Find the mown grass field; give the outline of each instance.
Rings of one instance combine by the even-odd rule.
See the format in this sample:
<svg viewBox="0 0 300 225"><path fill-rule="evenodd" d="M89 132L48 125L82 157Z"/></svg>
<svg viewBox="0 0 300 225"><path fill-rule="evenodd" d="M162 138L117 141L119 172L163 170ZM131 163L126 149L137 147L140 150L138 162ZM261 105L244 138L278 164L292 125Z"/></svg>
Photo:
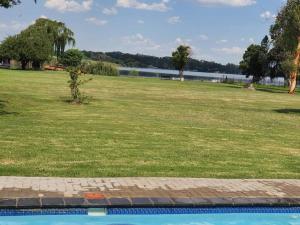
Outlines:
<svg viewBox="0 0 300 225"><path fill-rule="evenodd" d="M97 76L83 88L85 93L93 98L89 105L73 105L66 102L69 96L68 77L66 73L50 72L31 72L0 70L0 175L51 176L89 177L120 176L210 177L215 178L300 178L300 95L289 96L283 88L262 88L257 91L250 91L235 85L192 82L163 81L156 79L109 77Z"/></svg>

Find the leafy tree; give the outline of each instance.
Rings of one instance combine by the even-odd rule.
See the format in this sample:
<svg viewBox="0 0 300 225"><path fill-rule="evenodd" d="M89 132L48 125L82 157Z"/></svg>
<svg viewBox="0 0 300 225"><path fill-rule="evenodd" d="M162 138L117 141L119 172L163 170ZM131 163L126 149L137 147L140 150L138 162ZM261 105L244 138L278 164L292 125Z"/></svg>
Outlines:
<svg viewBox="0 0 300 225"><path fill-rule="evenodd" d="M297 83L297 78L299 69L300 59L300 0L287 0L286 5L282 8L277 17L275 23L271 28L270 31L274 46L277 50L281 49L284 53L285 58L282 62L283 65L294 65L292 66L284 66L287 70L284 71L289 74L289 93L294 94L296 89Z"/></svg>
<svg viewBox="0 0 300 225"><path fill-rule="evenodd" d="M40 68L43 63L47 60L54 54L61 55L69 39L72 39L72 37L64 34L65 31L69 34L73 33L63 24L63 23L46 19L41 18L24 30L19 34L13 37L16 43L12 44L8 44L12 41L12 37L6 39L3 43L5 51L0 51L0 55L2 55L2 58L11 59L15 59L21 62L22 70L26 68L29 62L32 62L33 68ZM66 42L64 42L62 36L68 39ZM62 42L59 47L57 47L59 42Z"/></svg>
<svg viewBox="0 0 300 225"><path fill-rule="evenodd" d="M261 43L261 47L267 51L269 50L270 46L270 41L268 36L267 35L262 39Z"/></svg>
<svg viewBox="0 0 300 225"><path fill-rule="evenodd" d="M46 33L40 31L36 29L30 29L23 31L19 34L8 38L3 41L0 47L0 54L2 59L9 59L7 60L14 59L20 61L22 69L26 69L29 62L32 62L34 68L39 69L42 63L46 61L51 55L53 51L52 48L52 44Z"/></svg>
<svg viewBox="0 0 300 225"><path fill-rule="evenodd" d="M253 44L248 47L243 56L243 60L240 63L240 70L241 68L243 74L247 75L247 77L252 76L252 80L251 87L253 83L258 83L261 79L267 75L268 71L268 60L269 40L267 36L262 40L261 45L257 45Z"/></svg>
<svg viewBox="0 0 300 225"><path fill-rule="evenodd" d="M55 53L57 57L61 56L64 52L67 45L73 46L74 48L75 43L74 34L64 23L47 19L43 18L41 18L36 20L35 24L32 26L37 27L38 27L48 34L51 39L53 43L54 54Z"/></svg>
<svg viewBox="0 0 300 225"><path fill-rule="evenodd" d="M21 32L21 33L18 37L19 47L18 45L19 59L20 60L22 65L22 69L25 69L27 64L31 61L35 69L40 69L42 64L50 58L53 53L52 44L51 40L47 34L42 32L41 30L35 29L31 29L33 30L28 30Z"/></svg>
<svg viewBox="0 0 300 225"><path fill-rule="evenodd" d="M135 70L130 70L128 75L131 76L137 76L135 77L139 76L139 71Z"/></svg>
<svg viewBox="0 0 300 225"><path fill-rule="evenodd" d="M66 66L70 76L69 85L71 92L72 102L78 104L83 103L83 101L87 98L80 91L79 86L80 86L90 80L84 80L80 79L80 76L84 75L85 73L82 68L81 64L82 58L83 60L83 55L79 50L75 49L69 49L61 56L60 61L64 66Z"/></svg>
<svg viewBox="0 0 300 225"><path fill-rule="evenodd" d="M268 57L269 69L268 74L270 77L272 79L276 77L283 77L287 71L283 70L282 63L283 62L284 62L287 57L284 52L283 49L278 46L272 46L274 47L269 50Z"/></svg>
<svg viewBox="0 0 300 225"><path fill-rule="evenodd" d="M0 60L6 60L10 61L12 59L17 59L18 57L17 51L18 51L17 47L18 43L16 36L10 36L5 39L0 46Z"/></svg>
<svg viewBox="0 0 300 225"><path fill-rule="evenodd" d="M172 60L174 65L177 70L179 70L179 76L181 81L184 81L184 77L183 72L185 67L188 62L191 55L191 48L188 46L180 45L175 52L172 53Z"/></svg>
<svg viewBox="0 0 300 225"><path fill-rule="evenodd" d="M74 47L75 45L74 33L68 28L66 27L64 23L59 22L55 27L56 28L54 34L54 46L57 57L61 56L64 52L67 45L70 45Z"/></svg>
<svg viewBox="0 0 300 225"><path fill-rule="evenodd" d="M78 67L80 65L83 58L83 54L77 49L69 49L61 56L60 61L64 66L69 67Z"/></svg>
<svg viewBox="0 0 300 225"><path fill-rule="evenodd" d="M8 8L12 6L20 3L20 0L0 0L0 7Z"/></svg>
<svg viewBox="0 0 300 225"><path fill-rule="evenodd" d="M0 7L8 8L18 4L22 2L19 0L0 0ZM37 1L35 0L34 0L35 2Z"/></svg>

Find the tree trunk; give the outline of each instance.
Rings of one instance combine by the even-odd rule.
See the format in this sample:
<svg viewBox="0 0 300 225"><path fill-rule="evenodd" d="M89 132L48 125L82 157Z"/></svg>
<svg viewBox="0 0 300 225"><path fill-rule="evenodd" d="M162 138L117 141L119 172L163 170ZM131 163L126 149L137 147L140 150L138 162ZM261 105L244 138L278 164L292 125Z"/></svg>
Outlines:
<svg viewBox="0 0 300 225"><path fill-rule="evenodd" d="M28 61L21 61L21 66L22 70L26 70L26 67L28 63L26 62Z"/></svg>
<svg viewBox="0 0 300 225"><path fill-rule="evenodd" d="M295 67L295 71L291 72L290 76L289 85L289 94L295 94L295 92L297 84L297 79L299 66L300 54L300 37L298 37L298 44L295 56L294 63Z"/></svg>
<svg viewBox="0 0 300 225"><path fill-rule="evenodd" d="M41 63L36 61L35 60L32 64L33 69L36 70L40 70L41 68Z"/></svg>
<svg viewBox="0 0 300 225"><path fill-rule="evenodd" d="M180 81L182 81L183 83L184 79L183 70L180 70L179 73Z"/></svg>
<svg viewBox="0 0 300 225"><path fill-rule="evenodd" d="M254 86L254 82L250 82L252 83L247 84L245 87L250 90L256 90Z"/></svg>

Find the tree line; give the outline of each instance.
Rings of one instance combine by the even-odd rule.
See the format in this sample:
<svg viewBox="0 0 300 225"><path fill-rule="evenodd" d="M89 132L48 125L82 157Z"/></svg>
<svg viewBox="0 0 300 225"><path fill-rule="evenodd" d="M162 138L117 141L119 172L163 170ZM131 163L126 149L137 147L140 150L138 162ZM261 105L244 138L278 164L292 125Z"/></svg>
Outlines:
<svg viewBox="0 0 300 225"><path fill-rule="evenodd" d="M29 63L32 63L32 67L36 69L40 69L43 63L48 60L54 55L60 57L64 52L67 45L75 45L74 33L70 29L66 27L64 23L47 19L41 18L27 28L16 35L7 37L0 45L0 59L5 60L16 60L20 62L22 69L26 69Z"/></svg>
<svg viewBox="0 0 300 225"><path fill-rule="evenodd" d="M294 95L296 88L300 62L300 0L287 0L286 4L282 8L278 14L274 23L270 28L270 38L267 36L263 39L260 45L253 44L248 47L243 57L243 59L240 63L240 67L243 73L249 76L253 76L253 83L259 82L263 77L268 76L272 78L277 77L285 77L289 82L289 93Z"/></svg>
<svg viewBox="0 0 300 225"><path fill-rule="evenodd" d="M267 76L272 78L283 76L287 78L289 82L289 93L294 95L296 88L300 65L300 0L288 0L278 14L274 23L270 29L270 37L266 36L262 41L260 45L253 44L248 47L239 66L231 64L223 65L213 62L209 62L190 58L190 54L185 51L176 56L176 52L173 53L172 57L154 57L154 56L126 54L119 52L107 52L109 53L83 51L83 54L90 59L107 61L125 66L136 67L151 67L165 69L179 69L180 74L183 74L183 69L194 71L230 73L242 73L253 77L253 83L257 83L263 78ZM0 59L15 59L21 62L23 70L31 61L34 68L39 68L44 61L54 54L59 57L64 51L66 45L75 43L72 32L62 23L45 19L39 19L32 25L17 35L9 37L3 41L0 47ZM8 8L20 3L20 0L0 0L0 7ZM176 57L183 57L184 61L184 67L177 67L182 61L176 61ZM177 53L183 47L188 46L179 46Z"/></svg>

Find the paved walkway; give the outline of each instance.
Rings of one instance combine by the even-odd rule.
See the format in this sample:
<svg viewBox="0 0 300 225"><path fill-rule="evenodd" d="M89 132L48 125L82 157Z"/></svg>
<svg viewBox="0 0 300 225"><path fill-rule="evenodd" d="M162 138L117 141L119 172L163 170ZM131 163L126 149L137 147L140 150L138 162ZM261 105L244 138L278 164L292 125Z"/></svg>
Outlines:
<svg viewBox="0 0 300 225"><path fill-rule="evenodd" d="M0 199L9 198L90 198L102 196L106 198L141 198L145 197L152 198L159 198L163 197L172 198L278 198L300 198L300 180L248 180L216 179L163 178L67 178L41 178L37 177L33 178L17 177L0 177Z"/></svg>
<svg viewBox="0 0 300 225"><path fill-rule="evenodd" d="M0 177L0 209L14 208L23 209L31 208L35 209L42 208L63 208L82 207L86 208L95 207L103 208L110 207L166 207L183 206L185 207L204 206L300 206L300 180L253 180L207 179L177 178L46 178L36 177L32 178L28 177Z"/></svg>

